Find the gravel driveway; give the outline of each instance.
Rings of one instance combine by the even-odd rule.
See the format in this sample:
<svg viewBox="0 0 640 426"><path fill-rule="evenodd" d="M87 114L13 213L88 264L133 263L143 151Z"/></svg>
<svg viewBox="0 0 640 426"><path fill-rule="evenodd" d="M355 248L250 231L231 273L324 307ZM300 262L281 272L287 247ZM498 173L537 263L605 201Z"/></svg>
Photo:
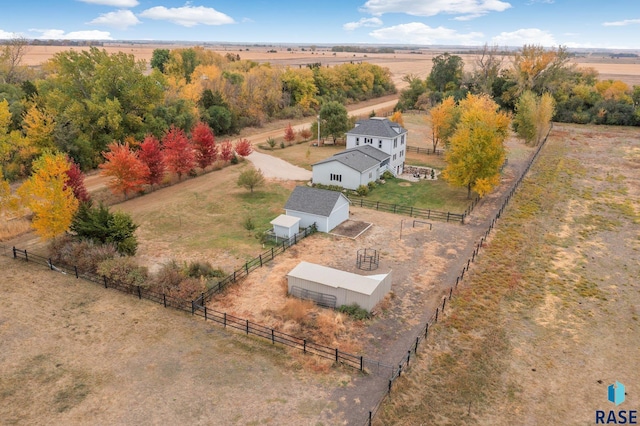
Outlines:
<svg viewBox="0 0 640 426"><path fill-rule="evenodd" d="M291 180L306 181L310 180L313 172L291 164L279 158L266 154L254 151L246 158L251 161L256 169L260 169L265 177L286 180Z"/></svg>

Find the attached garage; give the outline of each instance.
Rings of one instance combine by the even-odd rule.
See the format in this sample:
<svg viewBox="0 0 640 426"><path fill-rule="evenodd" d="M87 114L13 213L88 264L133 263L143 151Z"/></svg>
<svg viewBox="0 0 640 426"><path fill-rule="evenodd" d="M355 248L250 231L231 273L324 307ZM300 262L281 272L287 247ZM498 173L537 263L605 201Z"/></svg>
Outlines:
<svg viewBox="0 0 640 426"><path fill-rule="evenodd" d="M285 209L286 215L300 218L299 226L305 228L310 226L315 223L319 232L329 232L334 228L349 218L349 209L350 203L347 197L340 192L314 188L306 186L297 186L292 193L285 205Z"/></svg>
<svg viewBox="0 0 640 426"><path fill-rule="evenodd" d="M287 274L289 294L307 299L313 300L324 306L329 306L331 302L336 307L355 303L367 311L371 311L375 306L391 290L391 272L383 274L364 276L307 262L301 262Z"/></svg>

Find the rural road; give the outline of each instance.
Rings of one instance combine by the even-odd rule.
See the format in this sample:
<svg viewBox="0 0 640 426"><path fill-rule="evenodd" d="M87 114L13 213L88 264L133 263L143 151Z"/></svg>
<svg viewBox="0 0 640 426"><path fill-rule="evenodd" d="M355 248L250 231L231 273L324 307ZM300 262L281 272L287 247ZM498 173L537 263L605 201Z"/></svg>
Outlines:
<svg viewBox="0 0 640 426"><path fill-rule="evenodd" d="M311 172L307 170L294 166L287 162L267 154L255 152L246 158L253 163L256 168L261 169L265 177L286 180L309 180L311 177ZM394 108L397 102L395 95L392 99L364 107L357 108L356 104L354 109L347 108L350 116L368 116L371 111L386 111ZM105 187L109 179L97 172L88 174L85 178L85 185L89 193L99 190ZM284 133L284 128L278 129L246 136L246 138L254 145L266 142L269 137L276 138L281 137ZM311 117L309 122L292 126L297 133L300 129L309 128L313 120Z"/></svg>

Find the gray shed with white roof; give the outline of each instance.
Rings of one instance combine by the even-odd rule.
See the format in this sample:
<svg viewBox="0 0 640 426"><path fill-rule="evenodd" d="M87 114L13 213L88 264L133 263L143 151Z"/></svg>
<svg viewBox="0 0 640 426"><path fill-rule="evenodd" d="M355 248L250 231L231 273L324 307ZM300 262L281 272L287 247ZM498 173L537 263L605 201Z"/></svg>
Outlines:
<svg viewBox="0 0 640 426"><path fill-rule="evenodd" d="M391 271L385 274L365 276L303 261L287 274L289 293L300 293L299 289L303 289L308 293L312 292L318 295L323 295L336 298L336 307L355 303L367 311L371 311L375 306L391 290Z"/></svg>
<svg viewBox="0 0 640 426"><path fill-rule="evenodd" d="M306 186L297 186L290 196L285 205L285 211L287 216L292 216L300 218L299 226L305 228L310 226L315 223L319 232L329 232L334 228L349 218L349 210L350 202L346 196L339 192L314 188Z"/></svg>

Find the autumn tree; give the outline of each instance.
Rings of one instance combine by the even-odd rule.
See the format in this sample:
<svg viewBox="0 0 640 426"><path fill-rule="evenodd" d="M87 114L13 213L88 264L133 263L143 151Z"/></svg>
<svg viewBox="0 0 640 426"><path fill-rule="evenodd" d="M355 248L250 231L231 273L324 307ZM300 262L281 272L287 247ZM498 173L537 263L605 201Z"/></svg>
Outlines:
<svg viewBox="0 0 640 426"><path fill-rule="evenodd" d="M71 189L76 199L81 203L85 203L90 201L90 196L85 185L84 181L85 177L78 164L71 159L67 157L67 160L69 164L69 168L66 172L67 177L66 178L65 185Z"/></svg>
<svg viewBox="0 0 640 426"><path fill-rule="evenodd" d="M399 124L400 126L404 127L404 123L402 113L401 111L395 111L390 118L390 121L392 121Z"/></svg>
<svg viewBox="0 0 640 426"><path fill-rule="evenodd" d="M192 145L183 130L172 126L165 134L162 141L165 162L168 169L172 172L178 175L179 180L181 180L182 175L192 170L195 165L195 153Z"/></svg>
<svg viewBox="0 0 640 426"><path fill-rule="evenodd" d="M217 159L217 148L214 135L210 127L205 122L198 122L191 131L191 138L194 149L196 164L203 170Z"/></svg>
<svg viewBox="0 0 640 426"><path fill-rule="evenodd" d="M430 109L428 114L425 120L431 125L433 151L435 152L439 143L441 142L446 146L448 145L449 139L455 130L458 117L458 111L456 107L456 103L453 97L449 96L443 100L440 104Z"/></svg>
<svg viewBox="0 0 640 426"><path fill-rule="evenodd" d="M238 140L235 145L235 152L242 157L246 157L252 153L253 151L253 147L251 143L248 139L242 139Z"/></svg>
<svg viewBox="0 0 640 426"><path fill-rule="evenodd" d="M140 145L138 152L139 159L145 164L149 171L145 182L152 187L161 183L164 177L166 167L164 161L164 155L161 148L159 140L154 135L147 135L144 140Z"/></svg>
<svg viewBox="0 0 640 426"><path fill-rule="evenodd" d="M13 37L4 41L2 49L0 51L0 79L7 83L12 84L18 83L25 80L25 76L27 75L27 67L22 65L22 60L30 47L29 40L23 37Z"/></svg>
<svg viewBox="0 0 640 426"><path fill-rule="evenodd" d="M220 147L220 159L223 161L228 162L232 160L234 156L234 151L232 142L228 140L227 140L223 142L222 143Z"/></svg>
<svg viewBox="0 0 640 426"><path fill-rule="evenodd" d="M55 127L55 122L52 115L42 108L38 108L34 102L27 111L23 120L23 129L26 138L39 152L39 153L47 149L55 149L53 134Z"/></svg>
<svg viewBox="0 0 640 426"><path fill-rule="evenodd" d="M296 136L295 132L290 123L286 126L284 133L284 140L290 144L296 139Z"/></svg>
<svg viewBox="0 0 640 426"><path fill-rule="evenodd" d="M485 43L480 53L477 57L474 63L474 69L472 75L472 80L475 92L493 95L493 85L499 77L502 69L505 56L497 45L491 46Z"/></svg>
<svg viewBox="0 0 640 426"><path fill-rule="evenodd" d="M47 152L34 161L32 176L19 187L18 192L24 203L34 214L32 225L38 235L45 239L50 239L68 230L79 204L70 187L66 185L67 173L69 166L66 156L62 154L55 154Z"/></svg>
<svg viewBox="0 0 640 426"><path fill-rule="evenodd" d="M442 93L457 91L460 87L463 75L464 62L460 56L444 53L437 56L432 59L433 65L427 80L427 87L432 90Z"/></svg>
<svg viewBox="0 0 640 426"><path fill-rule="evenodd" d="M536 96L532 91L524 91L516 104L516 112L512 124L515 132L530 145L538 145L547 131L554 113L555 101L551 95L546 93L541 96Z"/></svg>
<svg viewBox="0 0 640 426"><path fill-rule="evenodd" d="M312 133L310 129L308 128L302 128L298 133L301 139L305 141L310 139L312 137Z"/></svg>
<svg viewBox="0 0 640 426"><path fill-rule="evenodd" d="M131 150L129 143L121 144L115 141L108 145L109 150L102 153L105 159L105 163L98 165L102 170L101 174L111 178L107 184L114 194L122 193L127 200L129 192L142 190L143 186L147 181L149 173L149 168L140 159L137 152Z"/></svg>
<svg viewBox="0 0 640 426"><path fill-rule="evenodd" d="M349 130L350 126L348 114L344 105L339 102L332 101L324 104L320 110L320 114L321 125L326 133L327 134L332 136L334 143L338 137L342 136Z"/></svg>
<svg viewBox="0 0 640 426"><path fill-rule="evenodd" d="M264 184L264 176L261 171L261 170L251 167L240 174L237 181L237 185L245 188L249 190L253 193L254 188L260 186Z"/></svg>
<svg viewBox="0 0 640 426"><path fill-rule="evenodd" d="M498 111L498 105L487 95L475 95L469 94L458 105L460 117L455 131L451 137L449 148L446 152L445 157L447 164L443 172L444 178L453 185L466 187L470 198L472 189L480 196L486 195L499 183L500 169L506 157L504 142L508 134L509 118L507 114Z"/></svg>

